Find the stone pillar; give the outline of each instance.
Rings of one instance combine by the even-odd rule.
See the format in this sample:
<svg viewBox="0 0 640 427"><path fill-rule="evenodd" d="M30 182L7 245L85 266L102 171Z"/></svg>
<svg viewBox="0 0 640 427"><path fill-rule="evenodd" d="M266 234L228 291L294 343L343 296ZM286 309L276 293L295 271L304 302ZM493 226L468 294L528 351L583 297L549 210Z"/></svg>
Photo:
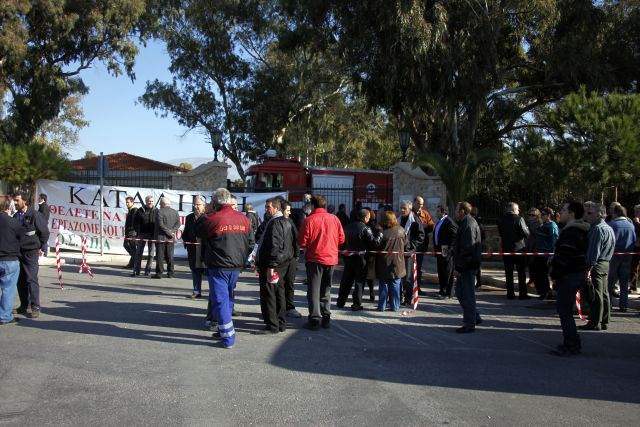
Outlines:
<svg viewBox="0 0 640 427"><path fill-rule="evenodd" d="M415 196L422 196L425 201L425 207L431 214L435 220L436 206L442 203L446 203L446 189L440 177L427 175L423 170L417 167L414 168L410 162L399 162L390 169L393 171L393 207L396 212L399 210L400 201L406 199L413 200Z"/></svg>
<svg viewBox="0 0 640 427"><path fill-rule="evenodd" d="M227 171L230 166L224 162L216 161L212 161L201 165L186 173L175 173L171 175L172 189L177 190L204 191L202 192L212 191L220 187L227 187Z"/></svg>

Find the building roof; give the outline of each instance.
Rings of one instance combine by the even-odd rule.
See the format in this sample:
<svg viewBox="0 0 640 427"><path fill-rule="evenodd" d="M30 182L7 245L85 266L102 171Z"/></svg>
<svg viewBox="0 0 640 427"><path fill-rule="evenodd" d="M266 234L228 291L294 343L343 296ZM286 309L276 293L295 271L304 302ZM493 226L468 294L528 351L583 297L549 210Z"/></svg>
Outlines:
<svg viewBox="0 0 640 427"><path fill-rule="evenodd" d="M180 167L138 156L123 152L110 154L104 156L108 161L108 168L112 171L118 170L123 171L160 171L183 172L187 172L188 170ZM97 170L99 156L95 157L71 161L72 170Z"/></svg>

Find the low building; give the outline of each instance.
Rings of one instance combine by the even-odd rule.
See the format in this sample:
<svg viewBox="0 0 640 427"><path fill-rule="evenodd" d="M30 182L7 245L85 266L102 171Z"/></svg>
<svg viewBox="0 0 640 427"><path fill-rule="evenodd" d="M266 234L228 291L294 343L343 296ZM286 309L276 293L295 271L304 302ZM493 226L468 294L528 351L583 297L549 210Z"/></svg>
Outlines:
<svg viewBox="0 0 640 427"><path fill-rule="evenodd" d="M104 185L134 187L169 189L173 188L171 176L188 172L188 170L180 167L123 152L104 156L108 163L108 171L104 179ZM100 156L71 161L72 171L67 178L68 181L99 185L100 181L97 165Z"/></svg>

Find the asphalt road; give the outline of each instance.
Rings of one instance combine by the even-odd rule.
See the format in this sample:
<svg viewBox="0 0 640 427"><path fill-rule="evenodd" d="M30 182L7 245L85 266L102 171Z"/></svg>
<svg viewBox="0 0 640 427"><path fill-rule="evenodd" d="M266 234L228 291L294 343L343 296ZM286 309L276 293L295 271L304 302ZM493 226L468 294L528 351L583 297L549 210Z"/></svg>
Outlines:
<svg viewBox="0 0 640 427"><path fill-rule="evenodd" d="M331 329L315 332L302 329L303 319L293 319L287 332L272 336L259 336L249 333L262 327L256 278L250 273L242 274L235 297L241 314L233 320L239 337L232 351L216 347L203 326L206 302L188 299L191 283L187 266L180 264L176 279L131 278L117 265L93 265L94 279L71 264L63 268L65 290L59 290L54 267L41 267L42 313L39 319L23 318L18 325L0 326L0 425L109 426L147 425L160 426L292 425L513 426L583 425L636 426L640 415L640 333L639 299L633 298L629 313L615 313L608 332L581 332L584 354L573 358L558 358L547 354L562 338L553 302L505 300L503 290L485 288L477 295L484 322L474 334L458 335L453 330L461 324L461 312L456 300L423 299L417 311L404 316L390 312L334 310ZM299 285L295 295L301 311L306 314L305 286Z"/></svg>

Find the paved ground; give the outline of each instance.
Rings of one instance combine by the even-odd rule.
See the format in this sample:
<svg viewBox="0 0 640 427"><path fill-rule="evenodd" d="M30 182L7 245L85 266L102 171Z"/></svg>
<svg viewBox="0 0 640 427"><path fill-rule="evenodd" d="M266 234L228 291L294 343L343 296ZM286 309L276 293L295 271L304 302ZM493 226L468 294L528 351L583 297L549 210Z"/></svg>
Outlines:
<svg viewBox="0 0 640 427"><path fill-rule="evenodd" d="M210 333L202 328L206 303L189 299L190 276L185 265L180 265L176 280L132 278L113 263L92 265L95 279L77 273L78 267L68 263L64 268L65 290L58 290L56 271L51 265L41 267L43 308L41 317L0 328L0 425L17 426L36 424L74 426L101 425L401 425L405 426L458 425L488 426L541 425L637 425L640 414L640 319L636 297L628 314L615 313L609 331L582 333L584 354L567 360L547 354L562 339L553 303L534 301L506 301L503 289L484 286L477 299L485 321L475 334L461 336L452 332L460 323L460 310L455 300L437 301L428 296L416 312L404 317L392 313L333 311L332 329L312 332L301 329L304 319L293 320L287 333L266 337L249 334L261 326L256 279L249 272L242 275L236 295L241 313L235 320L239 340L232 351L211 346ZM304 309L304 285L297 287L296 300ZM500 284L499 272L490 272L492 284Z"/></svg>

